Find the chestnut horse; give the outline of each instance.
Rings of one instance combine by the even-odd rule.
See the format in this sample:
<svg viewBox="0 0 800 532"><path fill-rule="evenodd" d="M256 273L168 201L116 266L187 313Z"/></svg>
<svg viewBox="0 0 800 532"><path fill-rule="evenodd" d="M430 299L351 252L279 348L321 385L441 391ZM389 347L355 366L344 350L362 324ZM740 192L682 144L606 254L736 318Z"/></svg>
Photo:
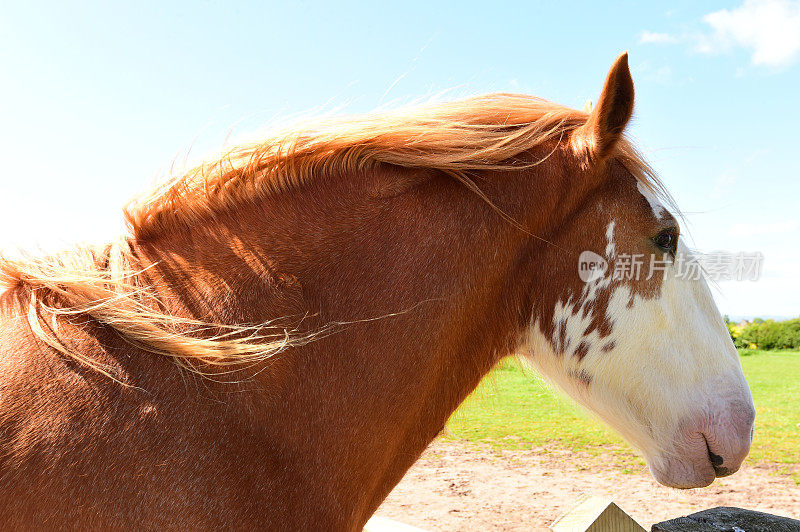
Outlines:
<svg viewBox="0 0 800 532"><path fill-rule="evenodd" d="M581 112L527 96L498 94L400 112L309 124L242 147L172 180L125 210L132 234L106 247L83 248L52 257L0 262L5 289L0 304L0 522L12 529L202 528L359 530L443 426L450 415L501 358L517 353L641 450L658 482L674 487L698 487L737 470L749 450L755 413L737 354L704 282L674 275L674 259L685 251L663 187L622 134L632 113L634 90L625 54L614 63L594 111ZM622 257L637 254L656 257L667 265L650 276L612 276ZM587 250L609 264L585 282L578 273L579 257Z"/></svg>

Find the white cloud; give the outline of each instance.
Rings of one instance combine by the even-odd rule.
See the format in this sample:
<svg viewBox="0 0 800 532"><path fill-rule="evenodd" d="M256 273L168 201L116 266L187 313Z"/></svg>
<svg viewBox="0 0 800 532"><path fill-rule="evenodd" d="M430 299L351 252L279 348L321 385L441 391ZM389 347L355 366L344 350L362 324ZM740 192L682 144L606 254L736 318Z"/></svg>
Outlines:
<svg viewBox="0 0 800 532"><path fill-rule="evenodd" d="M695 50L706 53L716 53L727 50L735 46L743 47L751 51L752 64L776 67L785 66L793 62L800 52L800 0L746 0L741 6L731 9L724 9L705 15L702 19L714 30L711 35L700 35Z"/></svg>
<svg viewBox="0 0 800 532"><path fill-rule="evenodd" d="M644 30L639 35L639 44L665 44L692 43L694 51L709 54L716 54L740 47L750 51L752 64L773 67L784 67L794 62L800 55L800 0L746 0L739 7L724 9L707 14L702 19L710 28L711 32L685 31L680 34L661 33ZM737 77L745 72L741 68L737 70Z"/></svg>
<svg viewBox="0 0 800 532"><path fill-rule="evenodd" d="M670 44L676 43L680 40L677 37L666 33L653 32L645 30L640 33L639 39L639 43L643 43Z"/></svg>

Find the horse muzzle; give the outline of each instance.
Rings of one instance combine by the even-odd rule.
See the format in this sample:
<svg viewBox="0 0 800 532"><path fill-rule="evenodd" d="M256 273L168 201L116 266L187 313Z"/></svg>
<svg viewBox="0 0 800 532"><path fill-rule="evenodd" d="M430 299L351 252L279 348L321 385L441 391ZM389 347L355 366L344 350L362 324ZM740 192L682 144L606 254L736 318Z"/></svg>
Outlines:
<svg viewBox="0 0 800 532"><path fill-rule="evenodd" d="M674 439L674 444L670 452L663 452L652 461L648 460L651 472L657 481L666 486L684 489L709 486L716 478L728 476L736 472L748 454L754 433L755 410L748 393L748 400L743 399L730 402L726 408L698 416L688 422L681 424Z"/></svg>

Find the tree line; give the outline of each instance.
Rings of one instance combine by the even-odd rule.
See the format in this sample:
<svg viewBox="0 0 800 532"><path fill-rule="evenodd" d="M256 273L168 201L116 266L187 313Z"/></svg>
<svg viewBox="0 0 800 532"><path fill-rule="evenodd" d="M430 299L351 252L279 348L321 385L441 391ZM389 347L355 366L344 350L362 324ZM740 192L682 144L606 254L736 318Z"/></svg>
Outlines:
<svg viewBox="0 0 800 532"><path fill-rule="evenodd" d="M765 320L757 318L750 322L744 322L736 323L729 320L726 315L725 320L732 339L737 348L764 349L800 349L800 318L791 319L785 321Z"/></svg>

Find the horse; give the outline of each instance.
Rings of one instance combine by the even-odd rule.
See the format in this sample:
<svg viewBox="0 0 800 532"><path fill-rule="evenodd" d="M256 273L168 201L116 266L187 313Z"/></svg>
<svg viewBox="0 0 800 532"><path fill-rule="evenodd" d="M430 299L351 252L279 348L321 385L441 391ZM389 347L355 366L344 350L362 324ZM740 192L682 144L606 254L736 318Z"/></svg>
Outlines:
<svg viewBox="0 0 800 532"><path fill-rule="evenodd" d="M656 481L677 488L701 487L737 470L750 449L756 412L736 352L704 280L676 275L676 260L691 253L680 238L678 212L665 187L624 134L633 111L634 89L626 53L614 62L594 109L579 111L526 95L494 94L361 116L310 121L235 147L168 181L124 207L129 233L108 245L79 247L55 255L0 260L4 290L0 299L0 519L6 528L360 530L460 404L499 360L519 356L641 450ZM626 256L652 255L663 267L646 276L613 275ZM578 265L587 251L605 265L586 274Z"/></svg>

